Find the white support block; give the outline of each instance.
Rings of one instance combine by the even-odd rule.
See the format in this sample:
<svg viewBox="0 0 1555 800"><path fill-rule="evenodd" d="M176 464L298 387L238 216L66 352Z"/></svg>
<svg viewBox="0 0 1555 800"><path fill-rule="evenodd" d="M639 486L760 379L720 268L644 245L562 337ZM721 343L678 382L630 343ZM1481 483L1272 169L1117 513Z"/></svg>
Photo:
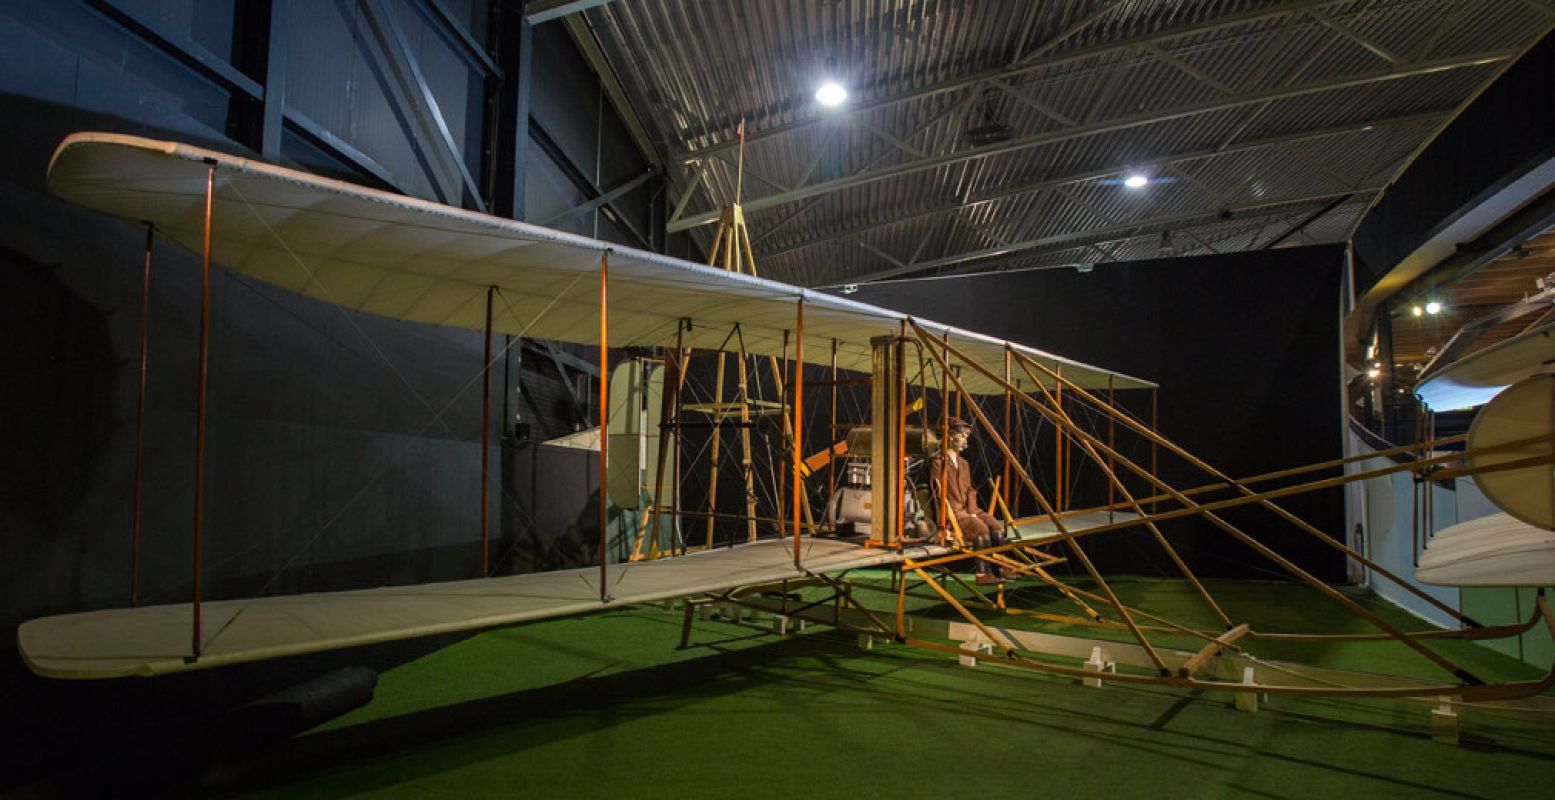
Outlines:
<svg viewBox="0 0 1555 800"><path fill-rule="evenodd" d="M992 645L980 642L972 641L960 643L960 649L964 651L969 650L978 653L992 653ZM973 667L977 666L977 656L963 654L959 656L959 662L960 666Z"/></svg>
<svg viewBox="0 0 1555 800"><path fill-rule="evenodd" d="M715 609L712 603L703 603L697 605L697 616L699 620L706 621L712 618Z"/></svg>
<svg viewBox="0 0 1555 800"><path fill-rule="evenodd" d="M859 634L857 638L858 646L860 649L867 650L872 650L874 642L874 637L868 634Z"/></svg>
<svg viewBox="0 0 1555 800"><path fill-rule="evenodd" d="M1234 692L1236 710L1248 712L1257 712L1260 705L1260 694L1253 692ZM1243 668L1241 682L1245 684L1256 684L1256 675L1253 667L1248 666Z"/></svg>
<svg viewBox="0 0 1555 800"><path fill-rule="evenodd" d="M1453 705L1450 697L1440 697L1441 702L1439 706L1431 711L1431 725L1433 741L1444 744L1455 745L1459 744L1460 738L1459 716L1456 709Z"/></svg>
<svg viewBox="0 0 1555 800"><path fill-rule="evenodd" d="M1089 658L1083 665L1084 669L1098 674L1109 671L1109 664L1105 659L1101 647L1093 647ZM1087 677L1083 679L1083 685L1094 688L1099 688L1103 685L1100 677Z"/></svg>
<svg viewBox="0 0 1555 800"><path fill-rule="evenodd" d="M781 636L788 635L789 631L789 617L775 613L772 617L772 632L777 635Z"/></svg>

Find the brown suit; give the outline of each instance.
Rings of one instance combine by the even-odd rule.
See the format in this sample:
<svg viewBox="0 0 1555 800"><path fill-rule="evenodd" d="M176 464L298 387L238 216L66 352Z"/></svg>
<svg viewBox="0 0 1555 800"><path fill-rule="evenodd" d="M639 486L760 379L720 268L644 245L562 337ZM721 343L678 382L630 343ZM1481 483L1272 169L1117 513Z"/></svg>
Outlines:
<svg viewBox="0 0 1555 800"><path fill-rule="evenodd" d="M929 478L936 496L936 505L929 510L932 519L938 520L939 509L937 496L942 486L949 513L953 515L965 539L971 542L981 537L1002 532L1002 526L990 515L979 508L976 492L973 485L970 465L965 458L958 457L952 464L943 452L929 460Z"/></svg>

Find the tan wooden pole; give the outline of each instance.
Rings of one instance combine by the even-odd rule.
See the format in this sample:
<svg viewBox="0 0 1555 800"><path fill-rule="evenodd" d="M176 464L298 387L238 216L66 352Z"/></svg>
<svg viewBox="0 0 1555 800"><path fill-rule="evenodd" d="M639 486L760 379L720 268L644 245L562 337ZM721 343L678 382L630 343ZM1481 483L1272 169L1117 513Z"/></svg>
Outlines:
<svg viewBox="0 0 1555 800"><path fill-rule="evenodd" d="M1013 398L1011 390L1007 388L1004 394L1003 423L1002 434L1006 441L1010 441ZM1011 459L1006 457L1001 475L1000 492L1000 499L1007 503L1011 478ZM1004 360L1006 383L1010 382L1012 375L1012 358L1007 352Z"/></svg>
<svg viewBox="0 0 1555 800"><path fill-rule="evenodd" d="M215 163L209 162L206 183L204 214L202 258L202 281L197 376L198 392L197 396L193 544L192 654L197 659L202 653L202 632L201 620L205 463L208 367L210 316L211 265Z"/></svg>
<svg viewBox="0 0 1555 800"><path fill-rule="evenodd" d="M1200 506L1174 490L1151 473L1145 473L1134 465L1130 469L1136 469L1144 478L1170 494L1190 513L1199 513L1223 530L1292 574L1391 635L1447 671L1472 684L1482 683L1479 679L1445 658L1407 636L1404 632L1311 575L1267 547L1209 511L1210 504ZM946 350L994 381L1000 380L991 371L974 361L968 361L965 356L947 345ZM1017 354L1021 363L1033 366L1060 382L1062 378L1023 354ZM1070 388L1093 404L1098 404L1095 398L1071 383ZM1055 514L1054 521L1060 537L1069 537L1069 533ZM1042 413L1051 414L1031 398L1024 398ZM1118 453L1117 459L1127 466L1132 465L1132 461ZM1081 557L1082 564L1088 564L1081 551L1076 550L1076 555ZM1078 433L1090 440L1095 440L1083 431ZM1164 445L1171 449L1176 447L1163 439ZM1098 576L1093 575L1100 585L1105 586ZM1119 417L1127 425L1130 421L1125 417ZM920 338L928 339L919 328ZM1152 431L1146 434L1159 436ZM1179 453L1191 459L1186 453Z"/></svg>
<svg viewBox="0 0 1555 800"><path fill-rule="evenodd" d="M135 437L131 556L130 597L130 606L138 606L140 546L142 523L142 483L144 459L144 419L147 379L149 331L149 305L151 273L155 228L149 221L146 225L146 240L143 264L143 277L139 355L139 372Z"/></svg>
<svg viewBox="0 0 1555 800"><path fill-rule="evenodd" d="M671 425L678 425L678 419L675 415L676 399L679 387L679 346L666 355L663 387L661 391L659 434L654 482L654 495L649 509L652 516L648 559L658 558L661 538L661 520L663 516L662 496L665 482L664 478L671 436L675 436L678 448L678 427L671 429ZM680 338L679 322L677 324L677 343Z"/></svg>
<svg viewBox="0 0 1555 800"><path fill-rule="evenodd" d="M1464 614L1395 575L1384 567L1329 536L1272 501L1274 497L1297 493L1284 491L1261 495L1209 465L1150 428L1142 425L1113 407L1103 403L1080 387L1070 384L1070 389L1083 399L1137 433L1146 437L1152 444L1151 456L1152 468L1146 475L1137 466L1131 467L1149 482L1164 490L1174 499L1187 499L1185 495L1159 481L1155 467L1158 444L1225 484L1235 488L1249 503L1257 503L1326 544L1365 565L1461 622L1478 625ZM1018 361L1060 380L1039 362L1017 353ZM1366 472L1343 477L1327 485L1336 485L1355 480ZM1128 464L1134 463L1109 448L1116 460ZM1196 506L1200 508L1227 507L1218 503ZM1161 513L1152 505L1152 515L1162 519ZM1305 492L1326 486L1313 484ZM1385 470L1382 475L1399 470Z"/></svg>
<svg viewBox="0 0 1555 800"><path fill-rule="evenodd" d="M743 158L745 142L744 125L745 120L742 115L738 128L738 139L737 176L735 199L737 205L741 200L743 181Z"/></svg>
<svg viewBox="0 0 1555 800"><path fill-rule="evenodd" d="M803 393L804 299L802 294L797 302L796 319L793 417L793 487L792 516L794 547L794 562L797 570L801 562L801 508L800 497L803 491L801 470L803 466L802 442L803 438Z"/></svg>
<svg viewBox="0 0 1555 800"><path fill-rule="evenodd" d="M1159 430L1159 407L1158 400L1159 388L1153 386L1150 390L1151 410L1151 421L1150 426L1151 430ZM1151 438L1150 451L1150 469L1152 474L1159 474L1157 442ZM1152 513L1156 512L1157 507L1153 504L1151 508Z"/></svg>
<svg viewBox="0 0 1555 800"><path fill-rule="evenodd" d="M1261 502L1337 486L1350 482L1367 480L1406 471L1462 460L1463 454L1454 453L1433 457L1422 463L1412 462L1271 490L1262 493L1193 505L1130 520L1051 535L1043 539L1043 546L1059 544L1071 539L1094 536L1147 523L1203 514L1210 511L1256 504ZM1543 435L1476 450L1477 454L1508 451L1523 446L1542 443L1555 444L1555 435ZM1115 456L1121 464L1135 474L1158 486L1165 484L1149 473L1147 469L1119 453ZM1517 468L1555 462L1555 453L1498 465L1492 469ZM997 553L1029 545L1017 542L985 551ZM1173 490L1163 495L1165 500L1184 493ZM919 563L924 566L931 566L938 561L930 559ZM1100 445L1100 441L1093 438L1091 443ZM1470 624L1480 627L1471 620L1464 620Z"/></svg>
<svg viewBox="0 0 1555 800"><path fill-rule="evenodd" d="M744 485L747 520L747 541L755 541L757 537L754 467L751 433L751 421L749 400L748 357L741 335L739 342L738 366L737 373L740 422L741 456L741 468Z"/></svg>
<svg viewBox="0 0 1555 800"><path fill-rule="evenodd" d="M608 511L608 391L609 375L608 352L608 252L603 252L600 261L600 283L599 300L600 322L599 367L600 372L599 389L599 461L598 520L599 536L598 543L600 598L602 603L609 601L607 565L608 544L607 537Z"/></svg>
<svg viewBox="0 0 1555 800"><path fill-rule="evenodd" d="M1393 636L1449 672L1470 683L1480 683L1478 679L1449 660L1409 638L1403 631L1316 578L1260 542L1178 492L1151 473L1142 473L1141 476L1168 493L1187 510L1198 513L1224 531L1324 594ZM1017 354L1021 363L1042 370L1057 381L1064 380L1043 367L1040 363L1021 354ZM1161 437L1164 446L1191 461L1198 460L1170 443ZM1096 405L1098 401L1078 386L1068 384L1074 392ZM973 362L974 367L992 379L997 380L990 372ZM1133 463L1128 459L1117 453L1118 460L1128 465ZM1077 433L1095 443L1094 438L1082 430ZM1125 424L1129 422L1126 417L1119 417ZM1151 431L1146 436L1160 436ZM1262 502L1268 507L1273 503Z"/></svg>
<svg viewBox="0 0 1555 800"><path fill-rule="evenodd" d="M715 234L715 240L710 250L709 261L709 265L712 266L717 264L721 248L726 247L725 240L728 236L726 226L720 224Z"/></svg>
<svg viewBox="0 0 1555 800"><path fill-rule="evenodd" d="M1103 457L1088 440L1087 436L1057 402L1054 394L1049 391L1022 361L1022 368L1054 407L1053 420L1061 432L1074 431L1077 442L1085 453L1096 463L1108 479L1109 491L1116 489L1136 513L1143 514L1144 510L1117 476L1111 465L1112 450L1109 443L1107 458ZM1178 570L1190 583L1209 607L1228 629L1233 623L1154 522L1145 522L1145 526Z"/></svg>
<svg viewBox="0 0 1555 800"><path fill-rule="evenodd" d="M1108 450L1112 451L1115 447L1115 430L1113 418L1109 414L1107 421ZM1110 482L1108 488L1108 508L1109 522L1113 521L1114 517L1113 508L1115 500L1114 489ZM1108 378L1108 404L1115 407L1114 376L1109 373ZM1115 472L1115 464L1109 452L1108 461L1109 469ZM1012 357L1008 351L1006 357Z"/></svg>
<svg viewBox="0 0 1555 800"><path fill-rule="evenodd" d="M1065 462L1065 449L1066 439L1061 426L1055 426L1055 452L1054 475L1055 484L1054 495L1054 505L1060 513L1066 508L1066 486L1067 466ZM1062 413L1063 395L1061 382L1056 388L1054 395L1057 409ZM1061 365L1055 363L1055 369L1061 373Z"/></svg>
<svg viewBox="0 0 1555 800"><path fill-rule="evenodd" d="M1170 674L1163 660L1108 583L1100 574L1078 543L1069 538L1069 547L1092 579L1101 589L1162 675ZM1067 536L1069 532L1056 509L1040 491L1022 465L1014 463L1014 467L1044 512L1048 514L1060 536ZM946 343L943 352L936 350L934 340L914 322L912 327L932 356L948 372L948 357L954 354L959 361L971 365L974 369L987 374L981 365L968 359ZM1004 454L1014 461L1012 453L977 404L973 402L967 404L985 431ZM951 375L958 392L965 392L957 376ZM1033 399L1021 395L1025 400L1034 403Z"/></svg>
<svg viewBox="0 0 1555 800"><path fill-rule="evenodd" d="M480 498L480 575L484 577L489 576L489 493L491 362L493 303L496 286L489 286L486 295L484 338L482 412Z"/></svg>
<svg viewBox="0 0 1555 800"><path fill-rule="evenodd" d="M1412 443L1374 452L1314 463L1277 471L1239 478L1235 481L1246 485L1343 466L1360 461L1379 460L1403 453L1410 453L1423 449L1430 450L1461 442L1467 439L1467 434L1460 434L1422 443ZM1184 496L1193 496L1232 487L1230 483L1218 482L1180 490ZM1151 503L1171 497L1163 494L1139 498L1141 502Z"/></svg>
<svg viewBox="0 0 1555 800"><path fill-rule="evenodd" d="M906 360L904 343L906 338L906 320L901 323L901 331L895 351L895 367L898 386L897 397L898 405L895 434L898 442L897 453L898 462L893 467L897 485L895 496L899 507L894 510L895 528L893 532L895 546L900 551L903 547L905 528L905 506L906 486L904 465L906 457L907 402L906 398L907 390Z"/></svg>
<svg viewBox="0 0 1555 800"><path fill-rule="evenodd" d="M836 441L837 429L837 410L839 373L837 356L838 346L837 341L834 337L831 341L831 355L830 420L825 441L829 443ZM836 457L829 461L827 466L828 488L827 500L829 504L836 491Z"/></svg>
<svg viewBox="0 0 1555 800"><path fill-rule="evenodd" d="M706 548L711 549L714 544L715 519L710 515L716 512L716 502L718 490L718 481L719 461L721 453L721 432L724 415L722 404L725 375L726 354L723 350L717 354L717 364L715 377L713 423L711 427L711 462L708 491L707 510L710 514L706 526Z"/></svg>
<svg viewBox="0 0 1555 800"><path fill-rule="evenodd" d="M678 533L683 529L680 516L680 489L679 482L681 474L680 454L682 442L681 423L683 412L683 392L689 354L683 346L683 332L690 320L682 320L677 329L676 353L679 364L679 371L674 400L674 449L672 453L672 460L671 535L672 551L678 541L682 555L685 550L685 539Z"/></svg>
<svg viewBox="0 0 1555 800"><path fill-rule="evenodd" d="M1017 404L1014 409L1013 451L1018 459L1023 451L1023 430L1022 417L1020 405ZM1021 495L1024 490L1024 484L1012 481L1014 485L1014 491L1010 498L1011 511L1015 516L1019 516ZM1018 377L1014 385L1016 392L1020 392L1021 388Z"/></svg>
<svg viewBox="0 0 1555 800"><path fill-rule="evenodd" d="M779 409L784 409L787 405L787 390L788 350L790 333L786 328L783 332L781 354L782 368L777 376ZM779 521L777 526L779 537L786 535L786 529L783 521L787 519L786 508L788 484L787 477L781 470L774 470L778 473L777 511L776 517ZM788 415L780 412L785 430L785 443L791 443L793 433Z"/></svg>
<svg viewBox="0 0 1555 800"><path fill-rule="evenodd" d="M941 419L940 456L941 462L940 483L936 491L939 499L937 513L937 532L949 530L949 517L946 475L945 470L948 465L949 441L950 395L948 370L941 369L941 400L942 412ZM947 344L949 339L949 330L943 334Z"/></svg>

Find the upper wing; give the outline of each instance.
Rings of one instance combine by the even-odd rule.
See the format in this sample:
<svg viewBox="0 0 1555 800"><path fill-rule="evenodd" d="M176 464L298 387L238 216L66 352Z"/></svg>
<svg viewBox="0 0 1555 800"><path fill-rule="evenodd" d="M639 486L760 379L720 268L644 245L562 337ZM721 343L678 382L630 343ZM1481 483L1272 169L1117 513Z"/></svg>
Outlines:
<svg viewBox="0 0 1555 800"><path fill-rule="evenodd" d="M683 342L689 347L718 349L737 323L747 352L777 356L784 352L785 333L796 330L796 302L803 296L807 362L830 364L830 341L837 342L839 368L870 372L870 338L900 333L904 314L821 293L523 223L397 195L187 145L116 134L86 133L71 135L57 148L47 173L50 191L80 204L129 219L154 223L163 235L197 252L202 248L207 167L216 166L212 216L213 260L233 270L341 306L393 318L483 330L487 288L498 287L502 301L494 305L494 331L583 344L599 342L598 278L601 256L608 253L609 345L671 345L680 320L691 321ZM1026 354L1061 368L1064 377L1088 388L1150 388L1152 383L1014 344ZM1002 363L1005 341L923 320L917 322L985 363ZM999 393L996 383L970 371L962 378L969 391Z"/></svg>

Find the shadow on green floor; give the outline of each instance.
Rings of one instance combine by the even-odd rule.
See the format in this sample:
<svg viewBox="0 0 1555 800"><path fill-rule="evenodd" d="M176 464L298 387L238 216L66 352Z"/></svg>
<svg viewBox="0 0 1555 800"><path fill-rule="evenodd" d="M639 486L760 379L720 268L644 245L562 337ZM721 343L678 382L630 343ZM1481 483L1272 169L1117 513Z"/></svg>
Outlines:
<svg viewBox="0 0 1555 800"><path fill-rule="evenodd" d="M1538 797L1555 779L1555 729L1550 724L1465 716L1463 745L1453 747L1431 741L1427 705L1395 701L1275 698L1258 714L1235 711L1228 696L1116 685L1090 690L1074 681L988 666L968 669L941 655L896 644L860 650L852 637L814 627L806 634L781 639L752 624L698 621L691 649L677 650L681 613L642 606L630 610L488 632L383 674L376 700L359 710L268 752L230 761L192 790L200 794L303 797L398 796L860 797L998 793L1007 795L1148 793L1152 797L1308 797L1318 794L1483 798ZM1244 614L1272 630L1351 630L1308 589L1282 584L1220 582L1210 588L1235 620ZM1188 620L1214 620L1190 589L1171 581L1123 580L1114 584L1124 601ZM1386 656L1347 644L1318 649L1318 661L1330 666L1410 665L1416 655ZM1496 677L1529 677L1525 664L1465 643L1464 666ZM1396 609L1370 603L1392 621L1420 627ZM1021 589L1027 600L1045 605L1041 589Z"/></svg>

